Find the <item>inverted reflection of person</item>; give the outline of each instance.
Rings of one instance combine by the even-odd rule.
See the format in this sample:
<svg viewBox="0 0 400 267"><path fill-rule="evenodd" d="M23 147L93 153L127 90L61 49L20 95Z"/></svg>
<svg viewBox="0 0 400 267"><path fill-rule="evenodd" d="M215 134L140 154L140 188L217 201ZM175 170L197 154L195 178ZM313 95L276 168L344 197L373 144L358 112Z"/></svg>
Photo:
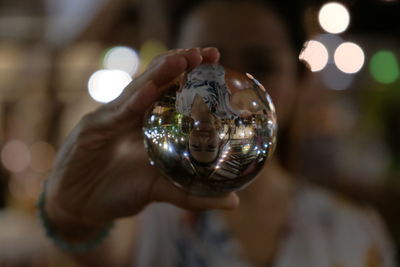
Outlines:
<svg viewBox="0 0 400 267"><path fill-rule="evenodd" d="M221 119L235 119L239 117L246 117L258 112L264 107L259 98L257 98L255 90L251 86L243 90L239 90L233 94L227 85L224 66L213 64L204 64L199 66L187 74L185 85L176 93L176 108L178 112L191 117L194 121L194 128L191 130L189 138L189 152L193 159L198 163L212 163L218 156L220 144L218 132L215 127L216 123Z"/></svg>
<svg viewBox="0 0 400 267"><path fill-rule="evenodd" d="M208 107L200 96L196 95L193 102L191 109L190 116L194 121L194 125L190 132L189 137L189 151L192 158L196 161L200 163L211 163L218 157L220 144L219 135L217 129L217 118L210 112Z"/></svg>
<svg viewBox="0 0 400 267"><path fill-rule="evenodd" d="M225 166L224 171L222 168L217 168L218 162L216 161L222 152L229 150L229 142L220 137L219 130L221 127L219 119L212 115L207 106L204 102L201 97L197 95L194 100L191 111L191 118L193 119L194 123L189 135L189 145L190 165L196 175L201 178L210 178L211 175L215 179L221 178L222 179L237 177L237 170L229 166ZM231 172L225 170L227 169L232 170Z"/></svg>

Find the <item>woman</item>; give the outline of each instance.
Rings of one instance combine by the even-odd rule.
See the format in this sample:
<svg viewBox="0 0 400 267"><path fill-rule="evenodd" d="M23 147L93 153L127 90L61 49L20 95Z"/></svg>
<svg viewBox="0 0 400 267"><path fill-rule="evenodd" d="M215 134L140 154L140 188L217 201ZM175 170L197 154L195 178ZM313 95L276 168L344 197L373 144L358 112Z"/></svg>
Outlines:
<svg viewBox="0 0 400 267"><path fill-rule="evenodd" d="M207 198L190 195L166 182L147 162L147 156L142 143L141 125L144 112L160 95L164 85L185 71L192 69L202 63L217 63L220 55L216 48L173 50L155 59L144 74L134 80L117 100L84 117L71 134L59 153L46 189L44 210L47 214L52 236L57 236L62 244L92 244L101 234L110 222L120 217L136 215L140 218L139 231L140 235L136 242L135 262L137 266L303 266L311 267L336 266L393 266L391 248L379 219L371 210L347 204L334 195L315 187L302 184L284 170L276 159L272 158L253 184L242 191L217 198ZM278 121L282 129L286 126L295 96L295 89L298 82L294 52L290 44L289 34L282 19L274 9L256 2L216 1L202 4L193 9L186 18L179 40L179 47L217 46L222 52L222 64L247 73L255 65L258 72L257 78L266 86L277 107ZM83 253L73 255L77 260L90 266L112 265L116 262L107 263L107 239L90 251L84 245ZM190 213L168 204L155 203L143 210L150 202L170 202L181 208L198 210L215 209L221 210L205 213Z"/></svg>

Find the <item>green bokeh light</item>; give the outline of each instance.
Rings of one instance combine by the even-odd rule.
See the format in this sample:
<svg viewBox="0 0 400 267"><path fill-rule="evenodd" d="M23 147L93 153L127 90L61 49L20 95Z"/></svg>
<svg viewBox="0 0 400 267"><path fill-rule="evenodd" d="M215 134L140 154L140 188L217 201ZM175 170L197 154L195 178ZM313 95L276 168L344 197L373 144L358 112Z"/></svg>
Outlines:
<svg viewBox="0 0 400 267"><path fill-rule="evenodd" d="M140 54L141 66L142 70L144 70L155 56L157 56L162 53L164 53L167 49L165 45L161 41L154 39L149 39L144 42L140 48L139 53Z"/></svg>
<svg viewBox="0 0 400 267"><path fill-rule="evenodd" d="M395 82L399 77L399 66L395 55L391 51L385 50L381 50L374 54L371 58L369 66L370 72L373 78L378 82L385 84L389 84Z"/></svg>

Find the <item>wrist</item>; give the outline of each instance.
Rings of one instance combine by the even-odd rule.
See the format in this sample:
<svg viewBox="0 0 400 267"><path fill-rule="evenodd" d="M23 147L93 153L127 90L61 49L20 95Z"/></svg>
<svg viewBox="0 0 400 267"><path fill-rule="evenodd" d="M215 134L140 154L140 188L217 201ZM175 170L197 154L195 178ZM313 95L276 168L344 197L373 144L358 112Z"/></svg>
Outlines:
<svg viewBox="0 0 400 267"><path fill-rule="evenodd" d="M45 199L44 212L46 213L49 220L51 222L55 232L62 238L67 241L72 242L78 242L82 241L89 240L104 228L108 223L96 224L91 224L78 219L78 218L68 215L57 206L53 204L50 204L48 199Z"/></svg>
<svg viewBox="0 0 400 267"><path fill-rule="evenodd" d="M57 206L55 201L46 193L46 184L44 190L40 196L38 203L38 208L39 216L46 232L46 235L60 248L74 253L78 252L86 252L99 245L108 234L113 223L99 223L99 224L83 222L76 217L69 215Z"/></svg>

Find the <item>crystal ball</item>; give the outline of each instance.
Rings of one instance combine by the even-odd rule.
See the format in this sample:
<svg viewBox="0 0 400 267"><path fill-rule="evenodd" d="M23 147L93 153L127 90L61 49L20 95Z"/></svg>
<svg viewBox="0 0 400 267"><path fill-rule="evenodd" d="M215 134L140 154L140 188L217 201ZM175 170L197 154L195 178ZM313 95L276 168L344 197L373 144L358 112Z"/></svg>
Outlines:
<svg viewBox="0 0 400 267"><path fill-rule="evenodd" d="M275 148L277 132L277 125L275 109L272 101L265 89L252 75L239 73L217 64L202 64L177 78L166 87L163 95L147 112L144 119L143 133L145 146L148 152L150 164L156 166L163 175L171 182L177 186L193 194L204 196L217 196L242 189L254 180L266 161L272 154Z"/></svg>

